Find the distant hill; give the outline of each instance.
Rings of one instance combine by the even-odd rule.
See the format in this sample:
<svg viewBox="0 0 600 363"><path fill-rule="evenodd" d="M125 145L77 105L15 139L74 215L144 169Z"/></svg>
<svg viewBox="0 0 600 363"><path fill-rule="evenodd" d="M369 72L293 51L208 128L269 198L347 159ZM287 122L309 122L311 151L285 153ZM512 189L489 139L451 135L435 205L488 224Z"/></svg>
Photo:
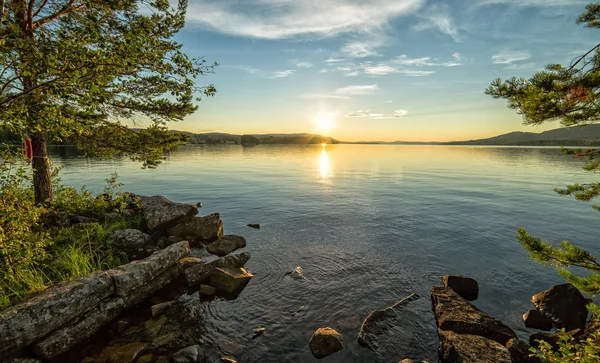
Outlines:
<svg viewBox="0 0 600 363"><path fill-rule="evenodd" d="M330 144L338 144L340 141L330 137L313 134L304 133L294 134L262 134L240 135L224 133L201 133L199 134L183 132L188 135L190 144L242 144L243 139L245 144L320 144L324 142Z"/></svg>
<svg viewBox="0 0 600 363"><path fill-rule="evenodd" d="M600 124L594 124L585 126L577 126L566 128L561 128L545 131L540 133L524 132L512 132L485 139L481 139L464 141L458 141L439 143L446 145L495 145L518 146L600 146Z"/></svg>

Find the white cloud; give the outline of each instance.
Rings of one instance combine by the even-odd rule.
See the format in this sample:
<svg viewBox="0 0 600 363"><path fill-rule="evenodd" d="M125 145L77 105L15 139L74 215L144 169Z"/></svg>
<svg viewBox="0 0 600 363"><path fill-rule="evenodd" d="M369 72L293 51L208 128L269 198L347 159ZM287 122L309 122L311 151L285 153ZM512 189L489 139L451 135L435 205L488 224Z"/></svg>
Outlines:
<svg viewBox="0 0 600 363"><path fill-rule="evenodd" d="M313 65L309 62L297 62L296 65L296 67L303 68L311 68Z"/></svg>
<svg viewBox="0 0 600 363"><path fill-rule="evenodd" d="M259 70L255 68L249 67L248 66L236 65L237 66L232 66L231 68L243 71L250 74L255 74L259 73Z"/></svg>
<svg viewBox="0 0 600 363"><path fill-rule="evenodd" d="M386 100L388 101L385 101L385 103L391 103L394 101L390 100Z"/></svg>
<svg viewBox="0 0 600 363"><path fill-rule="evenodd" d="M337 63L346 61L346 59L344 58L330 58L325 61L327 63Z"/></svg>
<svg viewBox="0 0 600 363"><path fill-rule="evenodd" d="M284 78L289 76L295 73L295 70L291 70L278 71L274 72L273 73L270 78Z"/></svg>
<svg viewBox="0 0 600 363"><path fill-rule="evenodd" d="M341 95L362 95L371 94L375 93L381 89L379 87L376 83L371 85L353 85L339 88L334 91L334 94Z"/></svg>
<svg viewBox="0 0 600 363"><path fill-rule="evenodd" d="M357 71L354 71L347 73L346 76L351 77L355 77L359 75L360 73Z"/></svg>
<svg viewBox="0 0 600 363"><path fill-rule="evenodd" d="M365 117L369 117L375 119L387 119L400 118L406 116L409 112L406 110L401 109L393 111L395 112L391 115L387 115L380 113L371 113L370 110L360 110L353 112L347 113L344 117L358 117L356 118Z"/></svg>
<svg viewBox="0 0 600 363"><path fill-rule="evenodd" d="M355 58L362 58L379 55L375 50L375 49L380 46L382 42L372 40L374 41L358 41L345 44L340 50L343 53L350 57Z"/></svg>
<svg viewBox="0 0 600 363"><path fill-rule="evenodd" d="M492 64L502 64L509 65L513 63L522 61L527 60L531 58L531 54L526 51L516 51L506 50L492 56Z"/></svg>
<svg viewBox="0 0 600 363"><path fill-rule="evenodd" d="M375 119L390 119L401 118L408 115L408 110L398 109L400 110L395 110L393 114L389 116L384 116L382 115L378 117L375 117Z"/></svg>
<svg viewBox="0 0 600 363"><path fill-rule="evenodd" d="M349 96L330 94L320 94L304 93L306 94L302 94L299 96L303 98L316 99L324 98L337 99L349 99Z"/></svg>
<svg viewBox="0 0 600 363"><path fill-rule="evenodd" d="M338 66L340 67L336 67L335 70L338 71L345 72L349 72L353 70L354 69L348 66Z"/></svg>
<svg viewBox="0 0 600 363"><path fill-rule="evenodd" d="M397 73L400 73L407 76L416 77L427 76L432 74L436 72L432 71L429 71L413 70L401 70Z"/></svg>
<svg viewBox="0 0 600 363"><path fill-rule="evenodd" d="M452 60L444 62L434 59L430 57L412 58L405 54L398 56L394 61L394 63L405 66L417 66L440 67L454 67L464 65L464 60L460 53L452 53Z"/></svg>
<svg viewBox="0 0 600 363"><path fill-rule="evenodd" d="M358 112L353 112L346 114L345 117L366 117L366 114Z"/></svg>
<svg viewBox="0 0 600 363"><path fill-rule="evenodd" d="M420 15L421 21L416 25L415 29L419 31L432 29L436 29L440 32L453 38L456 42L460 42L461 40L458 30L450 13L449 6L437 4L428 8Z"/></svg>
<svg viewBox="0 0 600 363"><path fill-rule="evenodd" d="M578 6L586 4L591 1L585 0L479 0L476 5L504 4L519 6L562 6L573 5Z"/></svg>
<svg viewBox="0 0 600 363"><path fill-rule="evenodd" d="M385 64L378 64L380 65L372 66L366 66L363 71L367 74L372 75L386 75L392 73L398 73L399 71L398 69Z"/></svg>
<svg viewBox="0 0 600 363"><path fill-rule="evenodd" d="M378 31L384 27L389 21L403 15L413 12L424 4L425 0L365 0L361 1L351 0L304 0L298 1L272 0L217 1L211 0L191 0L186 17L186 21L199 27L228 34L257 38L276 39L289 38L301 35L331 36L346 33L366 33Z"/></svg>
<svg viewBox="0 0 600 363"><path fill-rule="evenodd" d="M504 68L504 69L509 70L526 70L528 71L535 70L537 65L533 62L529 62L527 63L523 63L519 64L515 63L511 64Z"/></svg>
<svg viewBox="0 0 600 363"><path fill-rule="evenodd" d="M326 69L322 69L318 72L321 73L326 73L329 71Z"/></svg>

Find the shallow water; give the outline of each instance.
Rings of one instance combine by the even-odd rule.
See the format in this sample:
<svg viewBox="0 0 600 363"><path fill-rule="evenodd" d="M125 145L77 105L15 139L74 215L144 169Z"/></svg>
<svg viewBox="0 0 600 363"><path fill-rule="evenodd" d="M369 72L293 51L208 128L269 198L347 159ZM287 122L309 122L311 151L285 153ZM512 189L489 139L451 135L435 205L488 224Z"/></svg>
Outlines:
<svg viewBox="0 0 600 363"><path fill-rule="evenodd" d="M161 194L177 202L202 203L201 214L221 213L227 234L245 235L252 258L246 266L255 276L236 301L215 300L205 306L207 337L227 355L235 356L240 362L315 362L306 343L317 327L330 326L344 335L344 350L321 361L326 362L396 362L406 357L437 361L437 337L428 293L431 286L441 284L440 275L463 273L480 281L480 296L475 305L501 319L525 338L529 332L521 322L521 315L531 307L531 295L563 280L550 268L531 263L515 238L518 226L555 243L565 238L594 250L597 216L590 205L553 193L553 188L573 183L594 181L594 175L580 169L584 162L562 155L558 149L530 148L353 145L303 146L260 146L245 148L235 145L183 147L155 170L144 170L127 159L107 161L87 160L64 148L53 149L54 163L63 165L63 182L100 192L109 173L118 171L125 190L145 195ZM378 341L382 349L376 354L355 343L361 322L373 310L387 307L414 291L422 297L403 311L396 327ZM288 273L301 265L305 279L296 279ZM252 340L253 330L265 326L266 334ZM246 227L247 223L262 223L260 231Z"/></svg>

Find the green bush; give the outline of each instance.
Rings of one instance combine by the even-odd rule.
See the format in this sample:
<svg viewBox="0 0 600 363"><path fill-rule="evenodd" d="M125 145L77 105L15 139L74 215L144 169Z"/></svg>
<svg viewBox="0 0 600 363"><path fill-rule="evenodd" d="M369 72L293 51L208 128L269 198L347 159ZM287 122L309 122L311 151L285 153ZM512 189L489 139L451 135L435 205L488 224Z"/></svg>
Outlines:
<svg viewBox="0 0 600 363"><path fill-rule="evenodd" d="M593 332L590 336L585 339L578 341L563 331L558 333L560 339L558 343L559 349L554 351L549 343L543 341L539 341L539 352L532 348L533 355L537 355L542 361L553 363L569 363L573 362L590 363L595 363L600 362L600 331Z"/></svg>
<svg viewBox="0 0 600 363"><path fill-rule="evenodd" d="M116 173L107 179L107 186L102 194L95 196L84 187L79 190L61 185L57 169L53 173L53 180L56 190L54 203L50 207L35 205L29 175L24 165L8 149L0 154L0 309L7 307L55 283L77 278L98 270L106 270L127 262L126 257L113 251L107 241L107 237L116 229L141 228L141 216L137 214L131 215L122 213L127 206L127 195L115 190L121 186L117 181ZM83 216L96 219L98 222L71 225L69 219L75 216ZM117 218L103 223L105 213L120 213Z"/></svg>

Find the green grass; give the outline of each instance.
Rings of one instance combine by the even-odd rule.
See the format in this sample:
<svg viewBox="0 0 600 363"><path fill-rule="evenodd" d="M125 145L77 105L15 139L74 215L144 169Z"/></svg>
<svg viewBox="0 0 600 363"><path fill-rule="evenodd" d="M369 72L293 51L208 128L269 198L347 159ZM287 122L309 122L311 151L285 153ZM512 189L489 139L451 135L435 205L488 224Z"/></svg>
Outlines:
<svg viewBox="0 0 600 363"><path fill-rule="evenodd" d="M50 235L53 242L46 250L47 256L40 262L33 262L22 265L10 271L5 271L0 279L0 310L18 302L37 292L42 291L53 284L74 279L99 270L107 270L127 262L126 256L113 251L106 240L114 230L130 228L140 228L141 216L122 216L119 220L102 224L98 223L80 224L68 227L60 228L50 231Z"/></svg>

